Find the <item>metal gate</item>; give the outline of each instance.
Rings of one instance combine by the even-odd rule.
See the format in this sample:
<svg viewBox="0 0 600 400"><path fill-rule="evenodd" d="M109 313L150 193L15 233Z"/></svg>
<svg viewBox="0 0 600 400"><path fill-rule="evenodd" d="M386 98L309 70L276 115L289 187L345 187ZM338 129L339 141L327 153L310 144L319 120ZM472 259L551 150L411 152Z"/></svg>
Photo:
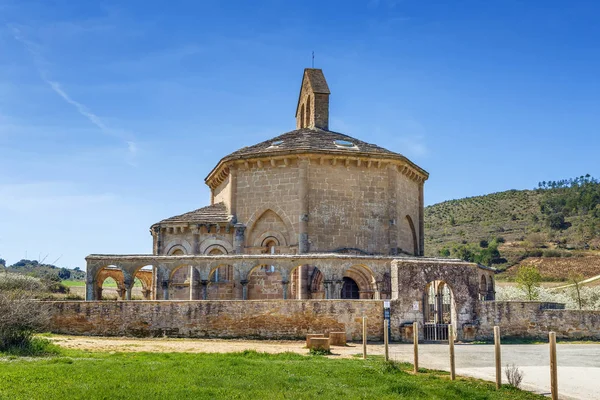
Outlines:
<svg viewBox="0 0 600 400"><path fill-rule="evenodd" d="M428 323L424 323L424 340L429 342L442 341L448 341L448 328L450 324Z"/></svg>

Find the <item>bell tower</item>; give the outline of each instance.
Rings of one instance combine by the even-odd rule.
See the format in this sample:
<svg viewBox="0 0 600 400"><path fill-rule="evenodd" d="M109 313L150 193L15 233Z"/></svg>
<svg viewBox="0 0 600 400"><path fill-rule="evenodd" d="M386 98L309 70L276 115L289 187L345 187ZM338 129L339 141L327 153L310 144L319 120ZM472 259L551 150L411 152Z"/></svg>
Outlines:
<svg viewBox="0 0 600 400"><path fill-rule="evenodd" d="M296 129L307 128L316 128L324 130L329 130L328 122L329 112L329 99L330 91L321 69L307 68L304 71L299 96L296 113Z"/></svg>

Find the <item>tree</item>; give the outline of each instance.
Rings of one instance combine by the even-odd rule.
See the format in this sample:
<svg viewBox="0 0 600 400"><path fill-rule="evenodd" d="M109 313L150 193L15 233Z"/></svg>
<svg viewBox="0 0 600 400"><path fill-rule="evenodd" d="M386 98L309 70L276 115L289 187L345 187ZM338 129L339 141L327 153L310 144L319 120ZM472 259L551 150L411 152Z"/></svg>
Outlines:
<svg viewBox="0 0 600 400"><path fill-rule="evenodd" d="M6 267L6 261L2 258L0 258L0 266Z"/></svg>
<svg viewBox="0 0 600 400"><path fill-rule="evenodd" d="M566 228L565 219L564 215L561 211L561 213L553 213L547 216L547 223L550 228L556 230L562 230Z"/></svg>
<svg viewBox="0 0 600 400"><path fill-rule="evenodd" d="M581 284L584 279L584 277L582 274L574 272L575 271L570 271L568 276L568 280L572 283L575 290L575 294L578 306L580 310L581 310L583 306L582 302L581 293Z"/></svg>
<svg viewBox="0 0 600 400"><path fill-rule="evenodd" d="M519 268L517 274L516 281L520 289L524 291L527 295L528 300L534 300L537 298L538 294L537 288L540 286L541 279L541 275L537 267L530 265L524 265Z"/></svg>
<svg viewBox="0 0 600 400"><path fill-rule="evenodd" d="M62 280L66 280L70 278L71 277L71 273L68 269L63 267L63 268L60 269L58 273L58 277Z"/></svg>

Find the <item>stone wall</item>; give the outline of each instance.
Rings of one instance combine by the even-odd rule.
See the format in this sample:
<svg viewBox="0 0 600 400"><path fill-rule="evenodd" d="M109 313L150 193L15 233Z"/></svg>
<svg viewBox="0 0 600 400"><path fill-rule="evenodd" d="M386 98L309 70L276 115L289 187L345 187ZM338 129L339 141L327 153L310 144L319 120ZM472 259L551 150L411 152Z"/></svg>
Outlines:
<svg viewBox="0 0 600 400"><path fill-rule="evenodd" d="M242 168L238 169L237 184L235 192L237 207L237 218L239 222L246 224L246 243L247 249L259 245L263 235L272 235L279 232L284 238L279 240L281 246L297 246L298 240L297 236L300 210L298 199L298 191L299 169L296 160L291 160L290 165L285 165L281 160L275 167L268 163L259 165L253 164L247 169ZM250 253L252 249L248 249Z"/></svg>
<svg viewBox="0 0 600 400"><path fill-rule="evenodd" d="M547 339L549 331L554 331L559 339L591 339L600 340L600 311L560 310L546 308L544 302L500 302L493 301L480 303L479 318L479 324L476 335L476 339L489 339L493 337L493 326L498 325L501 329L501 335L505 337L543 339Z"/></svg>
<svg viewBox="0 0 600 400"><path fill-rule="evenodd" d="M414 249L413 235L405 219L408 214L414 222L417 239L419 235L419 186L395 168L379 166L375 162L369 167L369 161L346 163L341 159L333 165L329 160L322 165L312 160L309 169L309 238L311 251L331 251L339 248L354 247L375 254L395 254L400 250L412 254Z"/></svg>
<svg viewBox="0 0 600 400"><path fill-rule="evenodd" d="M56 333L82 335L129 336L163 336L203 338L303 339L307 333L321 333L346 330L348 340L362 340L362 316L368 316L368 340L383 340L383 301L332 300L327 301L313 300L286 300L248 301L151 301L127 302L123 301L65 302L51 302L52 323L51 331Z"/></svg>

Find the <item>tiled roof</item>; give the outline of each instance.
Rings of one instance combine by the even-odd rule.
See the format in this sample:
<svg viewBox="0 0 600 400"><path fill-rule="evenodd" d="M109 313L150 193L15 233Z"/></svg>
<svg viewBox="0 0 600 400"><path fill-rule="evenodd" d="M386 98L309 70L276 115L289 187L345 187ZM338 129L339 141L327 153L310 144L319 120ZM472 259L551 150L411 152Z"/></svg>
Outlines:
<svg viewBox="0 0 600 400"><path fill-rule="evenodd" d="M401 155L386 149L337 132L327 131L316 128L304 128L292 131L252 146L245 147L234 152L224 158L224 160L247 156L283 153L298 150L337 152L345 154L358 153L370 153L376 155Z"/></svg>
<svg viewBox="0 0 600 400"><path fill-rule="evenodd" d="M314 93L330 94L329 88L321 69L317 69L307 68L305 70L312 89Z"/></svg>
<svg viewBox="0 0 600 400"><path fill-rule="evenodd" d="M227 208L225 204L221 202L179 215L168 218L161 221L158 223L225 223L230 221Z"/></svg>

